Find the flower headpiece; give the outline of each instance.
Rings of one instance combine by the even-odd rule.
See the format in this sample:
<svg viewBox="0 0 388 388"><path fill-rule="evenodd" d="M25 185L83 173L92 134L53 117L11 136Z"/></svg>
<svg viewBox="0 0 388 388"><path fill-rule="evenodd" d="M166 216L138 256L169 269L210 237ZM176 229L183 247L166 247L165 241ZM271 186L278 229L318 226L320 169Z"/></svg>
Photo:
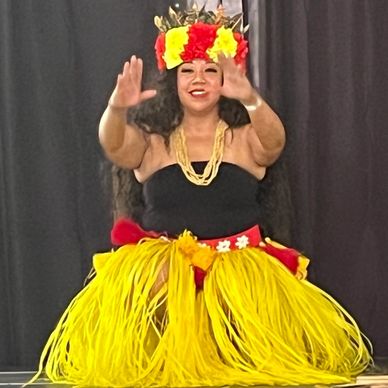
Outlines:
<svg viewBox="0 0 388 388"><path fill-rule="evenodd" d="M200 10L195 3L192 8L183 12L175 12L170 6L169 11L169 17L160 17L156 16L154 20L156 25L160 31L155 44L155 50L159 70L171 69L179 65L184 62L189 62L195 59L202 59L217 62L219 53L223 53L225 56L234 58L235 62L245 68L245 63L248 51L248 44L243 35L249 27L247 25L244 29L242 22L242 14L238 14L231 17L225 16L223 7L219 6L216 12L210 11L205 11L205 5Z"/></svg>

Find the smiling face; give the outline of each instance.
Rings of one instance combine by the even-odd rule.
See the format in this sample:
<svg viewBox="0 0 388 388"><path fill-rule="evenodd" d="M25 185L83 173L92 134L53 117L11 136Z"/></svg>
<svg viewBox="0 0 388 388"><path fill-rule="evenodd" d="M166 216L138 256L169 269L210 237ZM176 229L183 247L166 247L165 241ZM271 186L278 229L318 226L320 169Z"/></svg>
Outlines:
<svg viewBox="0 0 388 388"><path fill-rule="evenodd" d="M192 62L184 63L179 66L177 74L177 86L179 98L184 108L196 112L203 111L207 111L215 108L219 100L222 84L222 72L219 66L213 62L207 62L204 60L195 60Z"/></svg>

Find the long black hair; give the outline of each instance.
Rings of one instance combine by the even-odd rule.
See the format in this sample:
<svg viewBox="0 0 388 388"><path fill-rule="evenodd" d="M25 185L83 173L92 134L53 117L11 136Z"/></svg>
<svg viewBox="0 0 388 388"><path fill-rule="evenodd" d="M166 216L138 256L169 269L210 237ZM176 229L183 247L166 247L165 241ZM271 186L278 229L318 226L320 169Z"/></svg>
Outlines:
<svg viewBox="0 0 388 388"><path fill-rule="evenodd" d="M148 133L155 133L160 134L168 145L170 133L183 121L183 110L178 97L177 86L177 72L175 68L160 74L153 82L158 94L153 98L144 102L137 107L128 111L128 122L133 123L142 130ZM261 204L262 212L261 218L258 222L266 235L273 237L286 244L290 242L290 223L291 219L290 206L290 196L283 162L281 158L273 167L268 168L266 176L258 185L258 200ZM136 179L133 172L113 165L111 169L112 176L113 218L130 217L136 221L140 220L144 205L142 195L142 186ZM239 101L221 96L219 103L219 117L225 121L232 130L244 126L250 122L249 114Z"/></svg>

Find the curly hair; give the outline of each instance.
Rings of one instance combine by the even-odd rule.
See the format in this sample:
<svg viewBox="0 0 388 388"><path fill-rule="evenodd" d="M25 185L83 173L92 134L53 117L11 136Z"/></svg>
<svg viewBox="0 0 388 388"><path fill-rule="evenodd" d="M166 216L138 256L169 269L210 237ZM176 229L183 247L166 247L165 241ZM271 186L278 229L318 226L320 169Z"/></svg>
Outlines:
<svg viewBox="0 0 388 388"><path fill-rule="evenodd" d="M148 133L154 133L161 134L168 146L170 133L182 122L183 112L177 90L177 77L176 68L160 74L156 82L157 95L153 98L144 102L137 107L128 111L128 121L135 124L142 130ZM287 180L285 176L284 164L281 159L275 165L269 168L265 178L258 183L258 201L261 205L262 217L258 222L265 233L287 244L290 240L290 198ZM112 176L113 202L113 219L120 217L130 217L136 221L140 221L141 216L144 205L142 194L142 186L136 179L133 172L113 165L111 170ZM219 115L228 125L232 130L244 126L250 122L249 114L239 101L221 96L219 103Z"/></svg>

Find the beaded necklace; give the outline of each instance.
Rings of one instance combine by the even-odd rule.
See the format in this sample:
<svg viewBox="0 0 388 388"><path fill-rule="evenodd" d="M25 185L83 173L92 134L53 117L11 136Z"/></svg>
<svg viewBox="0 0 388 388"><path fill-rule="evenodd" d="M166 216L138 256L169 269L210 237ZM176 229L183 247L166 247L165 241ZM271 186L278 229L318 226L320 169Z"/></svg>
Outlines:
<svg viewBox="0 0 388 388"><path fill-rule="evenodd" d="M196 185L205 186L209 185L217 175L221 161L223 156L225 132L228 126L223 120L220 120L217 125L215 132L215 136L211 158L206 165L203 173L197 174L193 168L188 156L185 134L184 133L184 129L182 125L178 126L174 132L171 135L172 142L174 146L177 161L187 179Z"/></svg>

